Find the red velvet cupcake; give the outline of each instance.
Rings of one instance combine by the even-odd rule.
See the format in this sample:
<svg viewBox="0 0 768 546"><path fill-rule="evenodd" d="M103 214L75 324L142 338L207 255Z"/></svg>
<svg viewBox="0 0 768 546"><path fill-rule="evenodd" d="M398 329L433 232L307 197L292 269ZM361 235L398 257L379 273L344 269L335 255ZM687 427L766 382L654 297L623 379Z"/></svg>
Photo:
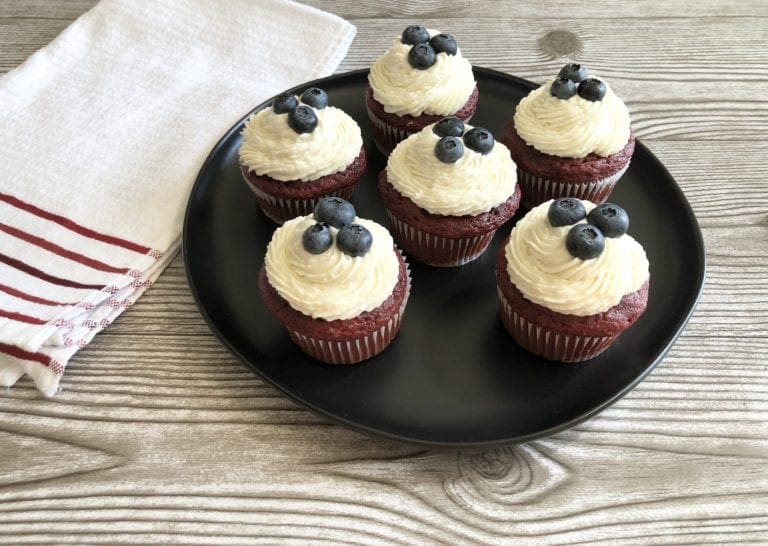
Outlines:
<svg viewBox="0 0 768 546"><path fill-rule="evenodd" d="M321 197L339 196L345 199L351 198L356 183L364 173L367 163L359 127L353 119L341 110L328 105L328 96L320 88L309 88L299 97L289 94L279 95L270 106L253 114L246 122L242 132L243 142L240 149L240 161L242 174L264 213L278 224L294 217L310 214Z"/></svg>
<svg viewBox="0 0 768 546"><path fill-rule="evenodd" d="M313 214L288 220L274 232L259 277L259 287L262 298L270 312L285 326L292 340L306 353L316 359L329 364L353 364L370 358L382 351L392 342L400 328L410 291L410 278L407 264L386 229L375 222L357 217L351 203L334 197L320 200Z"/></svg>
<svg viewBox="0 0 768 546"><path fill-rule="evenodd" d="M538 205L519 221L498 253L496 273L502 322L518 344L530 352L550 360L566 362L579 362L593 358L605 350L642 315L648 303L649 267L643 247L626 233L629 223L626 213L621 207L608 203L596 206L592 203L572 198L562 198Z"/></svg>
<svg viewBox="0 0 768 546"><path fill-rule="evenodd" d="M514 216L520 202L520 189L516 182L515 165L503 144L495 143L492 134L484 128L466 126L458 118L446 118L401 141L389 158L386 169L379 174L378 188L389 217L396 242L409 255L429 265L448 267L460 266L477 258L485 251L498 228Z"/></svg>
<svg viewBox="0 0 768 546"><path fill-rule="evenodd" d="M366 105L373 127L373 135L376 145L383 154L388 155L400 141L447 116L457 117L466 122L474 115L478 100L478 92L470 64L462 55L453 36L413 24L405 29L401 37L397 38L389 50L373 64L368 78L369 84L366 93Z"/></svg>
<svg viewBox="0 0 768 546"><path fill-rule="evenodd" d="M507 126L503 139L518 166L518 178L522 188L522 204L529 208L547 200L568 196L600 203L606 200L620 178L626 172L635 147L635 139L630 130L630 120L627 108L606 82L596 78L589 78L582 65L570 64L563 67L557 78L534 90L517 105L514 117Z"/></svg>

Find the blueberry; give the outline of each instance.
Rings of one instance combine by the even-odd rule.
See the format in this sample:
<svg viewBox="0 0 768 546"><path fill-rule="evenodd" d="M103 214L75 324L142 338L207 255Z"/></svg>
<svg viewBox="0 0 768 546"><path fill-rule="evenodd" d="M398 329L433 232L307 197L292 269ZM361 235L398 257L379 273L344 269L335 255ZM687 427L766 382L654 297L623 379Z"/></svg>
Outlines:
<svg viewBox="0 0 768 546"><path fill-rule="evenodd" d="M344 253L353 257L357 257L365 255L372 245L372 235L368 229L358 224L350 224L340 229L336 237L336 243L338 248Z"/></svg>
<svg viewBox="0 0 768 546"><path fill-rule="evenodd" d="M300 134L313 132L316 127L318 122L317 117L313 109L305 105L300 105L288 115L288 124L295 132Z"/></svg>
<svg viewBox="0 0 768 546"><path fill-rule="evenodd" d="M437 34L428 41L436 53L444 52L448 55L456 55L458 48L455 38L448 34Z"/></svg>
<svg viewBox="0 0 768 546"><path fill-rule="evenodd" d="M566 237L566 248L571 255L582 260L587 260L595 258L600 255L604 248L604 238L602 233L596 226L586 223L581 223L572 227L569 231Z"/></svg>
<svg viewBox="0 0 768 546"><path fill-rule="evenodd" d="M356 214L354 206L347 201L338 197L331 196L320 199L314 209L314 218L319 222L326 223L338 229L350 224L354 221Z"/></svg>
<svg viewBox="0 0 768 546"><path fill-rule="evenodd" d="M433 127L433 133L441 137L451 136L460 137L464 134L464 123L459 118L453 117L448 117L440 120Z"/></svg>
<svg viewBox="0 0 768 546"><path fill-rule="evenodd" d="M610 203L603 203L592 209L587 217L587 221L591 224L599 228L606 237L613 238L622 236L627 232L629 225L629 217L625 210L620 206Z"/></svg>
<svg viewBox="0 0 768 546"><path fill-rule="evenodd" d="M430 38L427 30L424 26L416 25L411 25L405 29L401 37L401 41L405 44L414 45L428 42Z"/></svg>
<svg viewBox="0 0 768 546"><path fill-rule="evenodd" d="M587 70L581 64L571 63L563 66L558 74L558 78L566 78L578 84L580 82L588 78Z"/></svg>
<svg viewBox="0 0 768 546"><path fill-rule="evenodd" d="M325 91L317 87L313 87L306 90L301 96L301 102L302 102L316 109L324 109L328 104L328 97Z"/></svg>
<svg viewBox="0 0 768 546"><path fill-rule="evenodd" d="M408 56L409 64L414 68L421 70L426 70L435 64L436 60L436 55L432 46L427 43L421 43L413 46L410 50Z"/></svg>
<svg viewBox="0 0 768 546"><path fill-rule="evenodd" d="M494 146L495 140L490 131L481 127L475 127L464 133L464 142L467 147L479 153L484 154L490 153Z"/></svg>
<svg viewBox="0 0 768 546"><path fill-rule="evenodd" d="M601 81L595 78L589 78L578 84L578 94L583 98L590 101L600 101L605 96L606 90L605 84Z"/></svg>
<svg viewBox="0 0 768 546"><path fill-rule="evenodd" d="M554 80L550 88L550 93L551 95L560 99L566 100L576 95L577 91L577 86L572 80L560 77Z"/></svg>
<svg viewBox="0 0 768 546"><path fill-rule="evenodd" d="M285 113L289 113L295 110L298 106L298 102L296 98L293 94L288 92L280 95L273 100L272 107L274 112L278 114Z"/></svg>
<svg viewBox="0 0 768 546"><path fill-rule="evenodd" d="M440 139L435 147L435 154L440 161L444 163L453 163L459 160L463 156L464 147L460 138L453 136L448 136Z"/></svg>
<svg viewBox="0 0 768 546"><path fill-rule="evenodd" d="M559 227L574 224L587 216L586 210L580 199L566 197L554 200L550 205L548 212L548 220L553 227Z"/></svg>
<svg viewBox="0 0 768 546"><path fill-rule="evenodd" d="M330 230L327 225L320 223L316 223L305 230L302 235L302 244L304 249L311 254L321 254L330 248L333 242L333 238Z"/></svg>

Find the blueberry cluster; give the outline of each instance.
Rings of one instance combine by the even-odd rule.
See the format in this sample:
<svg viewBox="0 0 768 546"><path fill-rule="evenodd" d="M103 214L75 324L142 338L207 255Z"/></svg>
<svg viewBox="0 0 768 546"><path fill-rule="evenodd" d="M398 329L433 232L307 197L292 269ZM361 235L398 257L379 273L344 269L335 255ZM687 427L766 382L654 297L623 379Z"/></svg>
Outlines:
<svg viewBox="0 0 768 546"><path fill-rule="evenodd" d="M629 218L625 210L620 206L610 203L598 204L588 215L583 204L579 199L571 198L562 198L552 201L548 211L548 220L553 227L558 227L576 224L569 231L566 237L566 248L572 256L585 260L593 259L600 255L604 248L604 237L616 238L625 234L629 226ZM577 223L586 218L588 223Z"/></svg>
<svg viewBox="0 0 768 546"><path fill-rule="evenodd" d="M577 94L587 100L595 102L600 100L605 96L606 90L606 86L601 80L594 78L589 78L586 69L582 65L572 63L564 65L553 82L550 89L550 94L555 97L565 100L569 99Z"/></svg>
<svg viewBox="0 0 768 546"><path fill-rule="evenodd" d="M437 54L442 53L449 55L455 55L459 49L453 36L446 34L439 34L434 36L430 39L428 31L424 26L416 25L411 25L406 28L401 37L401 42L412 46L409 52L408 57L409 64L414 68L421 70L426 70L435 64Z"/></svg>
<svg viewBox="0 0 768 546"><path fill-rule="evenodd" d="M333 237L330 227L338 229L336 236L336 246L344 253L353 257L365 256L372 244L372 234L363 226L353 223L356 216L356 212L353 205L347 201L338 197L325 197L319 201L314 210L313 217L318 222L307 228L302 235L302 244L304 249L311 254L322 254L333 245Z"/></svg>
<svg viewBox="0 0 768 546"><path fill-rule="evenodd" d="M313 87L306 90L298 100L293 93L287 92L280 95L273 100L272 107L273 111L278 114L288 114L288 125L297 133L311 133L316 128L318 121L315 111L325 108L328 104L328 97L325 91L317 87Z"/></svg>
<svg viewBox="0 0 768 546"><path fill-rule="evenodd" d="M441 137L435 147L435 154L439 160L445 163L454 163L462 157L465 145L469 148L481 154L488 154L493 148L495 140L490 131L481 127L475 127L465 132L464 122L455 117L448 117L442 119L433 126L433 133Z"/></svg>

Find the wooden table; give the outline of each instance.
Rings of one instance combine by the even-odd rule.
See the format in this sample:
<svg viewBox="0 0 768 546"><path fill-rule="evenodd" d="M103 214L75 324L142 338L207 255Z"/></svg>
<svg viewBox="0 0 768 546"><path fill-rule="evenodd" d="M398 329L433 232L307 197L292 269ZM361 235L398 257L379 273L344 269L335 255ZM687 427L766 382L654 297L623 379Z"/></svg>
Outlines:
<svg viewBox="0 0 768 546"><path fill-rule="evenodd" d="M622 401L576 428L525 445L478 452L430 451L362 436L300 408L260 380L226 351L201 319L188 288L181 259L177 258L152 289L70 363L59 396L45 400L27 379L0 394L0 543L275 543L432 543L633 544L768 542L768 153L768 4L761 1L590 2L472 1L314 0L308 3L336 13L357 25L358 34L339 72L368 66L406 25L417 22L454 33L471 62L541 82L556 72L566 56L574 56L611 81L628 104L636 133L668 167L695 209L707 244L708 276L703 297L683 336L656 370ZM0 73L17 65L93 4L93 0L0 0Z"/></svg>

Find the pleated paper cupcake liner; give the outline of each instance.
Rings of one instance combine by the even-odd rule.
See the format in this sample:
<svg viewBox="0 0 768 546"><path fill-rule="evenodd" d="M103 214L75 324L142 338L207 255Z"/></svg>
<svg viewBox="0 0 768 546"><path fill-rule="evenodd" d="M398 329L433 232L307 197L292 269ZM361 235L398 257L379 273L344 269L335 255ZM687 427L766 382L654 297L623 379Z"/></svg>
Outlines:
<svg viewBox="0 0 768 546"><path fill-rule="evenodd" d="M522 204L529 209L548 200L564 197L574 197L592 202L597 204L605 202L616 184L628 168L629 164L614 174L605 178L591 182L576 183L565 181L547 179L529 173L518 166L518 178L522 191Z"/></svg>
<svg viewBox="0 0 768 546"><path fill-rule="evenodd" d="M387 212L396 241L407 253L425 264L441 267L457 267L477 259L488 247L494 235L496 230L476 236L470 237L447 238L428 233L402 221L389 211Z"/></svg>
<svg viewBox="0 0 768 546"><path fill-rule="evenodd" d="M518 345L532 353L553 361L570 362L579 362L591 359L597 356L609 347L619 334L602 337L593 337L564 334L547 327L531 322L517 313L507 300L502 290L498 288L498 293L500 301L500 315L504 325Z"/></svg>
<svg viewBox="0 0 768 546"><path fill-rule="evenodd" d="M326 340L310 336L290 328L286 328L292 340L308 355L327 364L339 364L343 365L354 364L371 358L378 354L388 347L397 335L401 326L411 287L410 270L406 262L406 271L407 281L406 292L401 305L397 312L389 319L387 323L374 331L366 332L362 335L342 341Z"/></svg>
<svg viewBox="0 0 768 546"><path fill-rule="evenodd" d="M301 216L312 214L318 201L324 197L331 196L337 196L346 200L350 200L354 191L355 185L349 185L315 197L304 199L289 198L272 195L263 191L246 179L248 185L254 194L257 202L265 214L276 223L281 224L290 219Z"/></svg>

